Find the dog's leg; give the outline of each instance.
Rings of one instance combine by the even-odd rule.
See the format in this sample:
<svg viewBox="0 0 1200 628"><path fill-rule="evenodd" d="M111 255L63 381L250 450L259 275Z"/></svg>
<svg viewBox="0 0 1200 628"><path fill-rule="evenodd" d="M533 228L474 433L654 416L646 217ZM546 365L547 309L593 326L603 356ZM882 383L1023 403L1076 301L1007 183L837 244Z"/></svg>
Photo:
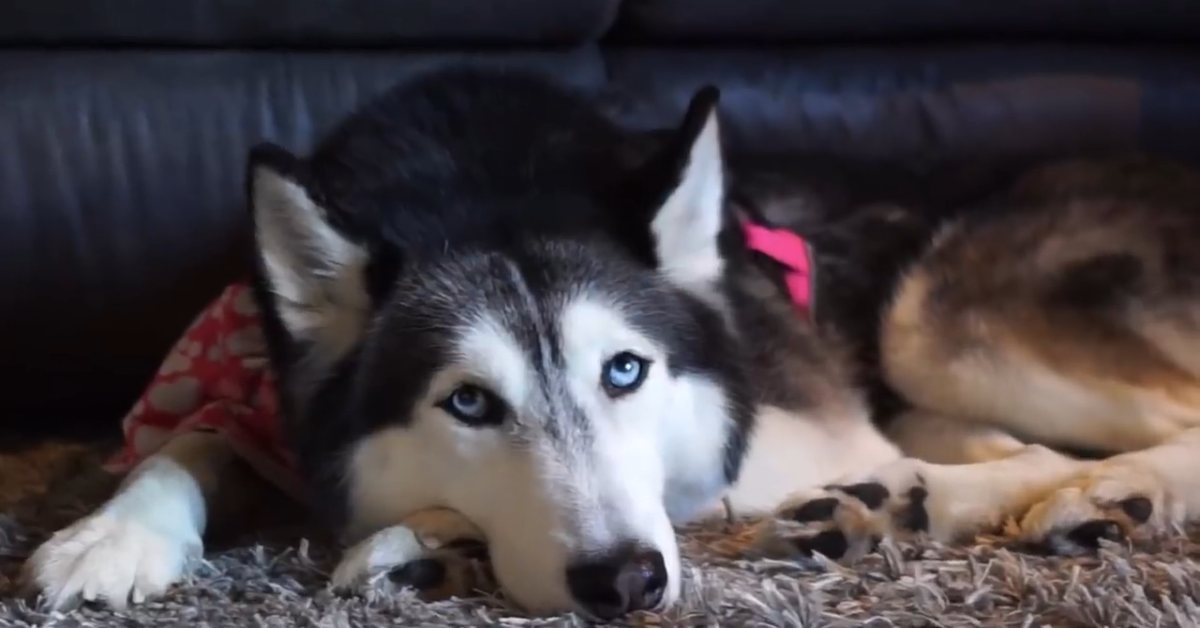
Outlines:
<svg viewBox="0 0 1200 628"><path fill-rule="evenodd" d="M1194 428L1179 434L1161 445L1112 457L1093 464L1034 505L1021 519L1019 534L1024 541L1041 545L1055 553L1073 555L1095 548L1097 537L1116 539L1142 527L1162 531L1200 520L1200 428Z"/></svg>
<svg viewBox="0 0 1200 628"><path fill-rule="evenodd" d="M885 434L889 441L895 444L905 456L939 464L964 464L985 462L1009 457L1023 450L1027 444L998 427L946 417L926 410L911 410L896 418L887 428Z"/></svg>
<svg viewBox="0 0 1200 628"><path fill-rule="evenodd" d="M1073 459L1035 444L1005 458L973 464L944 465L906 458L849 481L797 496L760 527L759 544L765 552L779 556L809 555L815 550L833 559L854 559L869 551L884 535L902 539L923 536L946 543L968 540L977 533L1002 530L1025 543L1068 556L1095 549L1101 539L1116 540L1140 528L1162 530L1200 520L1200 431L1200 427L1183 433L1158 446L1098 461Z"/></svg>
<svg viewBox="0 0 1200 628"><path fill-rule="evenodd" d="M785 502L774 517L760 524L756 543L766 554L782 557L809 555L815 551L833 559L855 559L870 551L885 535L904 540L925 535L942 543L966 540L981 532L1000 529L1011 518L1019 517L1059 488L1087 472L1094 462L1071 459L1040 445L1029 445L1006 457L970 464L939 464L908 457L826 487L797 494Z"/></svg>
<svg viewBox="0 0 1200 628"><path fill-rule="evenodd" d="M759 548L777 557L820 552L832 558L853 558L868 552L884 534L905 537L928 533L940 540L951 540L1001 525L1006 517L1017 516L1081 468L1081 464L1042 447L1029 446L998 428L951 419L923 410L912 410L894 419L886 434L907 457L826 487L795 495L784 503L773 518L762 522L757 533Z"/></svg>
<svg viewBox="0 0 1200 628"><path fill-rule="evenodd" d="M815 549L831 557L861 555L877 537L925 534L942 541L954 541L1001 526L1020 539L1062 553L1076 553L1141 527L1166 527L1200 518L1200 365L1191 349L1200 346L1200 294L1193 279L1200 270L1200 256L1186 254L1199 223L1188 205L1165 205L1126 189L1114 189L1105 201L1086 195L1068 202L1057 192L1045 203L971 224L965 219L947 225L899 283L883 317L880 341L881 366L888 384L912 404L970 426L996 426L1037 442L1121 454L1102 461L1077 460L1033 444L1008 456L977 462L993 454L968 453L965 464L944 465L911 457L789 501L764 535L777 551ZM1114 170L1096 169L1081 176L1095 183L1157 179L1149 170L1133 176L1127 164ZM919 455L945 461L947 448L936 447ZM1056 186L1072 178L1070 168L1053 176Z"/></svg>
<svg viewBox="0 0 1200 628"><path fill-rule="evenodd" d="M354 589L384 577L396 585L416 589L419 598L428 601L447 599L451 597L468 597L496 591L497 585L491 572L485 537L475 525L455 511L439 508L419 512L407 518L399 525L388 527L368 536L345 552L331 579L331 586L336 589Z"/></svg>
<svg viewBox="0 0 1200 628"><path fill-rule="evenodd" d="M966 541L977 533L1002 530L1024 542L1061 554L1075 554L1096 548L1101 538L1117 539L1141 527L1164 528L1200 519L1200 428L1182 429L1152 445L1099 461L1074 459L1039 445L1027 445L985 422L948 418L922 410L905 416L889 429L889 436L909 457L811 492L794 496L759 531L760 546L774 555L799 555L817 551L830 557L852 559L869 551L881 537L910 538L924 535L943 542ZM1152 427L1159 425L1148 419L1142 422Z"/></svg>
<svg viewBox="0 0 1200 628"><path fill-rule="evenodd" d="M102 601L117 609L159 594L185 576L190 560L200 557L208 509L206 502L224 499L228 487L240 484L223 477L234 468L235 456L221 435L199 432L180 435L170 441L158 452L141 463L123 480L115 495L94 512L53 535L33 553L25 565L25 584L44 594L47 605L60 610L81 600Z"/></svg>

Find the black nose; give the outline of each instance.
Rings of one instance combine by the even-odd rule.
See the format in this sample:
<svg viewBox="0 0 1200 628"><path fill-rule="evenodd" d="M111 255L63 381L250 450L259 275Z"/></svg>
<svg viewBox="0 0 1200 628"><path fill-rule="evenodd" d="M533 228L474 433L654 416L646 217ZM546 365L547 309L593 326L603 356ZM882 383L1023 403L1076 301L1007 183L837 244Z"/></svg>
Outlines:
<svg viewBox="0 0 1200 628"><path fill-rule="evenodd" d="M668 576L663 556L659 551L636 548L626 548L601 559L577 563L567 569L566 576L569 592L586 611L600 619L611 620L633 611L651 609L661 601L668 582Z"/></svg>

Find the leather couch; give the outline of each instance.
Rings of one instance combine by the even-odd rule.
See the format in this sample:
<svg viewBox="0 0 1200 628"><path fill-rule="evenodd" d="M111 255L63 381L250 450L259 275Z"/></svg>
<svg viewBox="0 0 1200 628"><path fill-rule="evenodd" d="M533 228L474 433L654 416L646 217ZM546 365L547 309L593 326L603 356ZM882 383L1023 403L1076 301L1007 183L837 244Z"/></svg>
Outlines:
<svg viewBox="0 0 1200 628"><path fill-rule="evenodd" d="M23 427L62 433L69 429L113 431L183 327L224 285L245 273L249 242L240 184L246 148L266 138L299 150L357 103L417 70L463 57L541 67L592 92L618 118L643 128L673 122L696 85L711 81L724 89L725 127L735 148L751 151L825 151L855 158L941 158L1138 147L1185 158L1200 158L1200 45L1200 14L1189 0L1010 0L1002 2L859 0L299 0L42 0L0 5L0 433Z"/></svg>

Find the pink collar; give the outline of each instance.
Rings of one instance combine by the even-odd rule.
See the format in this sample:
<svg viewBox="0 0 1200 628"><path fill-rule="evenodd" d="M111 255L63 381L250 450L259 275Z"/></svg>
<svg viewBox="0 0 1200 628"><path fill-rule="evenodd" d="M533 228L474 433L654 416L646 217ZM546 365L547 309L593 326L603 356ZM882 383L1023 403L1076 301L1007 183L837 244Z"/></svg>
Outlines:
<svg viewBox="0 0 1200 628"><path fill-rule="evenodd" d="M771 228L747 222L743 224L748 247L769 256L787 268L785 279L792 298L797 307L806 313L811 314L813 303L812 283L814 274L807 243L804 239L792 231L780 228Z"/></svg>

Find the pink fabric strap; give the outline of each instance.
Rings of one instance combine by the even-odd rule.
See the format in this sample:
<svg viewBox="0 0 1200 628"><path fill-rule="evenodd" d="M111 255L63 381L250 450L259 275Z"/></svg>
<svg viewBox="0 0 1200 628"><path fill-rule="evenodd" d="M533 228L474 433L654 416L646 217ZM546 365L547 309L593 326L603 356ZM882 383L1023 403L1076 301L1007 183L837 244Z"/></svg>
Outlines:
<svg viewBox="0 0 1200 628"><path fill-rule="evenodd" d="M802 237L787 229L774 229L746 222L744 226L748 246L774 259L787 268L786 282L793 300L798 307L806 312L810 312L812 305L812 272L807 244Z"/></svg>

